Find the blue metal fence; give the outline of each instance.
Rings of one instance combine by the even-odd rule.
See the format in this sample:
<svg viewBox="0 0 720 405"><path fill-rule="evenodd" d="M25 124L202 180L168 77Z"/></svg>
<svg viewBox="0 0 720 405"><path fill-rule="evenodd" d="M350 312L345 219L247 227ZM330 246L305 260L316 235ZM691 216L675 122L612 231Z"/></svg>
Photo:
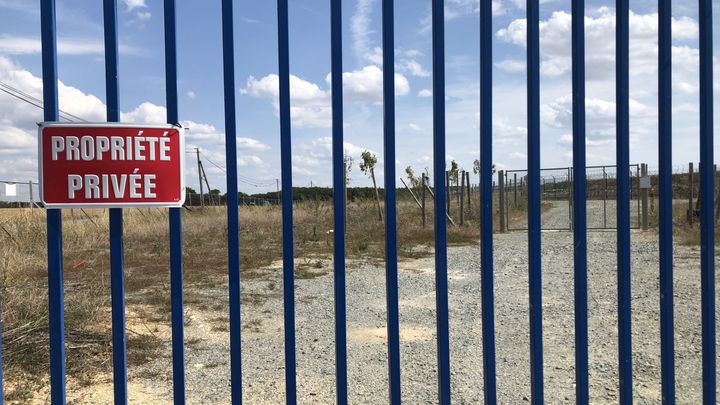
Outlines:
<svg viewBox="0 0 720 405"><path fill-rule="evenodd" d="M699 0L700 78L701 271L703 403L716 403L716 381L713 190L712 0ZM589 403L587 288L587 238L585 200L585 144L584 1L572 1L573 165L575 171L573 217L574 225L575 341L576 403ZM542 305L540 211L539 1L527 0L528 209L530 372L532 403L543 404ZM660 183L659 201L662 400L669 404L675 402L673 330L671 148L671 1L659 0L659 149ZM493 279L492 122L492 1L480 0L480 50L481 274L483 381L485 404L496 404L495 345ZM334 241L336 401L347 404L347 361L345 280L345 216L343 150L341 0L331 0L331 57ZM238 192L237 181L233 17L233 0L222 0L222 26L225 108L231 379L231 397L234 404L242 403ZM286 403L296 403L294 272L288 18L288 0L277 0L278 32L280 129L282 165L282 212ZM620 169L617 181L618 343L620 404L632 404L631 290L629 173ZM62 235L61 210L47 210L51 403L65 404L65 346L64 341ZM398 405L402 399L398 289L395 165L385 164L386 259L389 402ZM114 403L127 403L122 210L112 209L110 215ZM444 0L432 0L433 134L436 206L445 207L445 113ZM437 327L438 403L447 404L451 402L446 218L442 210L435 210L435 260ZM185 403L185 387L183 351L182 230L180 208L172 208L169 215L174 403ZM617 166L629 166L629 1L617 0L616 64L617 126ZM382 14L384 129L385 162L395 162L394 43L394 0L382 0ZM41 0L41 17L44 121L58 121L55 0ZM104 0L107 121L119 121L117 0ZM178 123L176 20L174 0L165 0L165 41L167 122Z"/></svg>

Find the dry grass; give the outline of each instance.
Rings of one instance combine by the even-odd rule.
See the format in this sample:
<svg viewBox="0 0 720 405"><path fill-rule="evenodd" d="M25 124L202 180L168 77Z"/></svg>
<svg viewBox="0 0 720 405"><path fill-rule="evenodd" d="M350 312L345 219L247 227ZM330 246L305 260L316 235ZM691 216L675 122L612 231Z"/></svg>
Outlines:
<svg viewBox="0 0 720 405"><path fill-rule="evenodd" d="M0 209L0 301L2 305L4 361L9 400L23 400L46 380L49 360L48 348L46 234L45 218L42 210ZM68 374L81 382L88 382L99 373L110 371L112 364L108 226L107 212L102 210L65 211L63 225L66 331ZM127 303L128 309L128 360L131 367L154 358L168 339L157 331L170 324L168 211L159 209L134 209L125 211L124 228ZM183 210L184 283L186 304L208 305L193 291L193 286L225 284L227 276L227 233L225 207L209 207L203 209ZM333 238L333 203L305 201L294 207L294 241L297 279L311 279L332 272ZM282 216L278 206L241 206L240 211L241 278L246 280L265 276L267 270L258 270L282 258ZM374 201L359 201L348 203L346 249L349 258L381 262L384 258L385 224L378 220ZM400 201L398 205L398 254L401 260L432 255L434 240L432 200L429 200L426 227L422 225L420 211L413 201ZM448 242L452 245L476 243L479 237L478 202L476 194L465 214L465 226L448 226ZM685 244L698 244L698 226L686 226L685 206L679 201L675 209L677 242ZM257 304L278 293L280 286L273 285L265 294L242 296L242 304ZM515 220L526 216L524 200L508 213ZM453 197L451 211L455 222L460 223L457 199ZM227 328L219 321L216 328ZM656 214L650 221L657 223ZM495 227L499 223L496 212Z"/></svg>
<svg viewBox="0 0 720 405"><path fill-rule="evenodd" d="M692 226L688 220L688 202L684 200L673 200L673 237L675 242L681 245L688 246L700 246L701 242L700 237L700 221L698 217L694 217ZM650 229L658 229L659 217L659 212L656 205L655 210L650 210L648 220ZM720 242L720 224L717 220L715 223L715 238L716 244Z"/></svg>
<svg viewBox="0 0 720 405"><path fill-rule="evenodd" d="M40 210L7 209L0 211L0 301L2 305L4 363L8 400L24 400L47 378L49 360L48 337L46 229L44 212ZM89 382L100 372L109 372L112 366L108 225L107 212L103 210L64 211L63 231L66 341L68 374L80 382ZM170 324L168 210L152 209L125 210L124 224L125 236L126 300L128 308L128 366L143 363L156 356L165 340L157 334L158 326ZM227 229L225 208L183 210L184 278L185 286L216 285L225 281L227 273ZM313 278L331 271L333 246L332 228L333 210L330 202L303 202L294 209L296 272L298 278ZM262 276L255 270L282 258L282 219L279 207L244 207L240 208L241 277L245 279ZM384 224L378 220L374 202L350 202L347 211L347 253L350 258L384 259ZM432 203L428 207L427 226L423 228L419 209L414 203L402 201L398 206L399 257L407 258L429 255L433 244ZM475 243L479 235L476 215L469 214L464 227L449 227L448 239L450 244ZM187 303L193 302L192 288L185 291ZM243 297L244 302L266 299L266 297Z"/></svg>

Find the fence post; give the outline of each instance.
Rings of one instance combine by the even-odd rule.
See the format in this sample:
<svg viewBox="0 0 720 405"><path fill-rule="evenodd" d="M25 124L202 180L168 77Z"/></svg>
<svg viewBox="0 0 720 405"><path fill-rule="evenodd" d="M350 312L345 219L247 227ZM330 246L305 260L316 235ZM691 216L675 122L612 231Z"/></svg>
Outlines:
<svg viewBox="0 0 720 405"><path fill-rule="evenodd" d="M650 179L648 175L648 168L646 163L641 164L641 178L647 178L647 187L641 187L642 212L642 229L647 231L648 227L648 194L650 186Z"/></svg>
<svg viewBox="0 0 720 405"><path fill-rule="evenodd" d="M506 201L505 213L506 217L506 230L509 229L509 205L510 207L509 198L510 186L509 175L506 171L505 174L505 183L506 191L505 189Z"/></svg>
<svg viewBox="0 0 720 405"><path fill-rule="evenodd" d="M506 222L505 209L506 211L505 202L505 173L501 169L498 173L498 180L499 200L500 216L500 232L506 232Z"/></svg>
<svg viewBox="0 0 720 405"><path fill-rule="evenodd" d="M573 217L572 213L573 209L573 195L571 189L572 191L573 183L573 177L572 168L567 168L568 174L568 196L569 218L569 229L572 230L573 228Z"/></svg>
<svg viewBox="0 0 720 405"><path fill-rule="evenodd" d="M468 209L471 209L471 193L470 176L469 172L465 172L466 177L467 197L467 201Z"/></svg>
<svg viewBox="0 0 720 405"><path fill-rule="evenodd" d="M200 191L200 205L204 207L204 190L203 186L202 175L201 162L199 152L199 148L195 148L197 163L198 176Z"/></svg>
<svg viewBox="0 0 720 405"><path fill-rule="evenodd" d="M636 188L637 210L637 227L640 228L641 226L641 212L640 189L640 176L641 178L640 169L640 165L635 165L636 171L635 169L637 179L636 184ZM632 200L632 179L631 181L631 185L630 200ZM631 175L632 178L632 172Z"/></svg>
<svg viewBox="0 0 720 405"><path fill-rule="evenodd" d="M693 164L694 163L690 162L688 168L689 166L688 179L688 194L689 198L688 203L689 201L688 210L688 221L691 226L693 225L693 218L694 214L693 203L693 183L694 171Z"/></svg>
<svg viewBox="0 0 720 405"><path fill-rule="evenodd" d="M712 7L714 2L709 0L700 0L698 9L699 37L700 107L700 132L699 189L701 258L700 273L701 277L701 312L703 403L708 404L717 403L716 384L716 313L715 282L716 278L715 263L715 231L713 215L714 183L715 174L710 167L714 160L713 141L713 29Z"/></svg>
<svg viewBox="0 0 720 405"><path fill-rule="evenodd" d="M66 404L66 380L64 324L63 272L62 225L62 211L58 209L47 209L47 216L48 288L48 316L50 360L50 399L52 404ZM44 121L59 121L58 104L57 49L56 38L56 16L54 0L42 0L40 4L42 61L43 97Z"/></svg>
<svg viewBox="0 0 720 405"><path fill-rule="evenodd" d="M720 216L720 198L716 198L715 201L715 221L717 221ZM715 180L713 186L714 189L713 192L715 196L717 194L715 190L717 187L717 181L718 177L717 172L717 165L714 165L714 178Z"/></svg>
<svg viewBox="0 0 720 405"><path fill-rule="evenodd" d="M605 166L604 168L603 166L604 189L603 200L603 228L607 228L607 200L608 180Z"/></svg>
<svg viewBox="0 0 720 405"><path fill-rule="evenodd" d="M517 174L518 173L514 173L513 185L514 187L514 208L517 209L518 193Z"/></svg>
<svg viewBox="0 0 720 405"><path fill-rule="evenodd" d="M236 404L242 402L242 353L241 348L242 342L241 335L242 325L241 321L240 266L238 199L236 141L237 124L236 120L235 77L233 22L233 2L229 0L223 0L221 8L222 26L223 79L224 95L225 147L227 173L226 184L228 198L227 219L228 289L229 316L230 330L230 383L231 401ZM203 200L201 195L201 204Z"/></svg>
<svg viewBox="0 0 720 405"><path fill-rule="evenodd" d="M446 201L446 211L448 216L452 215L451 214L451 202L450 191L451 191L449 171L446 171L445 174L446 176L445 181L446 189L445 187Z"/></svg>
<svg viewBox="0 0 720 405"><path fill-rule="evenodd" d="M425 173L422 173L421 182L421 196L422 194L421 201L422 221L422 225L424 229L426 225L426 189L425 191L426 185L426 177Z"/></svg>
<svg viewBox="0 0 720 405"><path fill-rule="evenodd" d="M32 181L29 181L28 184L29 188L29 192L30 206L32 212L34 204L33 192Z"/></svg>
<svg viewBox="0 0 720 405"><path fill-rule="evenodd" d="M460 202L460 225L463 226L464 224L464 201L465 179L465 172L463 171L459 174L461 175L461 179L460 183L461 183L459 192Z"/></svg>
<svg viewBox="0 0 720 405"><path fill-rule="evenodd" d="M455 195L458 200L458 205L460 205L460 199L461 199L459 191L460 183L460 177L463 176L463 171L459 171L457 176L455 178L455 184L454 189Z"/></svg>

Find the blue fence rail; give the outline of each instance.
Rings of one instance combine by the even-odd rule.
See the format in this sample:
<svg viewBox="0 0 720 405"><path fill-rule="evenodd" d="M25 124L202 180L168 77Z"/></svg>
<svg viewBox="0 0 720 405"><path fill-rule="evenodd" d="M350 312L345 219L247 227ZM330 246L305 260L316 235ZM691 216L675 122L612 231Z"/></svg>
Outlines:
<svg viewBox="0 0 720 405"><path fill-rule="evenodd" d="M701 285L703 403L714 405L716 398L715 301L713 195L713 127L712 0L699 0L700 114ZM539 1L527 0L528 205L530 372L531 399L533 404L543 404L542 285L540 222L540 162ZM671 1L659 0L659 191L661 350L662 402L675 403L673 327L671 149ZM573 167L578 176L573 184L576 403L589 403L587 287L587 230L585 224L585 150L584 1L572 1ZM492 1L480 0L480 55L481 269L483 380L485 404L496 404L495 345L493 279L492 122ZM230 312L231 398L234 404L242 403L239 228L237 189L233 0L222 0L222 27L226 136L229 305ZM288 0L278 0L279 103L282 168L282 213L286 403L296 403L294 273L288 23ZM629 172L619 170L617 182L617 248L618 344L620 404L633 403L631 322ZM65 355L63 305L62 219L59 209L48 209L47 216L51 403L65 404ZM398 294L395 167L385 164L386 257L389 403L400 404L402 397ZM114 208L110 215L114 403L127 403L122 210ZM444 0L432 0L433 134L436 206L445 206L445 113ZM435 260L437 328L438 403L447 404L451 402L446 219L442 210L435 210ZM337 404L347 404L347 363L345 277L345 204L343 192L334 192L334 277ZM185 403L182 270L182 228L180 208L172 208L169 215L172 330L173 389L175 404ZM617 0L616 62L617 128L617 166L629 166L629 0ZM342 0L331 0L331 57L333 188L337 191L343 189ZM382 0L382 12L384 131L385 161L395 161L394 46L394 1ZM44 121L58 121L55 0L41 0L41 21ZM119 121L117 0L104 0L105 55L108 122ZM167 123L178 123L176 21L174 0L165 0L165 40Z"/></svg>

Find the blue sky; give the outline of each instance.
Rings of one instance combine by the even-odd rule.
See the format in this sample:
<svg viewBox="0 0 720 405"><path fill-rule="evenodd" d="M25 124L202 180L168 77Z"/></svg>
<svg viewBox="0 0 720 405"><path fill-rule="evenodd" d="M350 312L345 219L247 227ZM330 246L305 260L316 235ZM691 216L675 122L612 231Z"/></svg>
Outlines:
<svg viewBox="0 0 720 405"><path fill-rule="evenodd" d="M245 1L235 4L238 162L241 177L240 189L250 193L274 189L279 172L279 130L277 110L277 49L275 1ZM290 0L291 89L293 122L294 185L330 185L330 98L329 1ZM178 0L180 118L188 129L187 148L200 147L205 158L224 166L223 101L220 1ZM430 0L396 0L397 167L400 174L410 164L417 171L432 167L432 129ZM357 159L366 148L380 157L378 181L382 183L382 108L380 0L348 0L343 2L345 129L346 151ZM162 0L119 0L121 110L123 122L162 122L165 118ZM453 158L468 170L479 153L479 33L478 0L446 0L447 132L448 163ZM494 160L500 168L525 168L525 93L524 0L497 0L493 2L494 60ZM102 1L57 0L61 109L91 121L105 120ZM541 5L542 167L571 165L570 1L542 0ZM586 1L587 117L588 164L614 164L614 1ZM631 160L657 166L657 39L656 1L632 1L631 32ZM674 165L698 159L697 1L675 1L673 5ZM0 0L0 80L41 99L39 0ZM36 180L36 122L42 121L42 111L0 92L0 180ZM211 186L225 190L224 170L205 162ZM370 185L356 164L351 175L351 185ZM196 169L189 158L187 174L189 186L196 186ZM720 44L715 23L715 54ZM717 68L714 89L720 89ZM716 6L716 21L720 21L720 9Z"/></svg>

